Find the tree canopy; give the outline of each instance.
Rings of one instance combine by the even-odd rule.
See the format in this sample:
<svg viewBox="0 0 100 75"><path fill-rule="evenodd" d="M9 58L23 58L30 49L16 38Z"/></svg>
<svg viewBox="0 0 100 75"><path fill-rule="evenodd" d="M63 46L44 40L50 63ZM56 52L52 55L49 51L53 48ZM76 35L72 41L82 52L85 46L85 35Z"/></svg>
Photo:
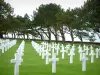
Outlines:
<svg viewBox="0 0 100 75"><path fill-rule="evenodd" d="M33 11L33 15L31 15L31 18L27 13L23 15L25 16L23 17L19 15L14 16L13 11L14 11L10 4L5 2L4 0L0 0L0 37L3 37L3 34L6 34L11 33L13 37L14 38L20 38L20 36L25 39L26 35L28 40L30 35L34 38L38 39L39 37L42 40L46 40L46 37L49 41L50 43L51 39L51 35L52 33L55 37L55 40L58 41L60 36L60 38L62 38L63 43L67 38L66 39L65 34L70 34L73 43L75 37L79 37L79 38L83 43L83 38L94 38L94 33L97 33L100 39L100 34L99 36L100 30L100 14L99 16L100 10L100 1L98 0L87 0L84 4L83 6L74 8L75 9L70 9L64 10L61 6L54 3L45 4L41 4L36 10L37 11ZM86 32L92 31L95 32L90 35ZM16 36L17 34L17 37Z"/></svg>

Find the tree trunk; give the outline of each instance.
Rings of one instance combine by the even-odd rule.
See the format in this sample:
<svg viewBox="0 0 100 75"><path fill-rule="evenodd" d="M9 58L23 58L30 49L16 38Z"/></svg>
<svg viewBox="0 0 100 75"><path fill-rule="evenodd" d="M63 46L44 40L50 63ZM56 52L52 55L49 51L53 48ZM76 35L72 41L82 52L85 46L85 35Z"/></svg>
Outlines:
<svg viewBox="0 0 100 75"><path fill-rule="evenodd" d="M51 42L51 34L49 26L47 29L48 30L49 40L48 42Z"/></svg>
<svg viewBox="0 0 100 75"><path fill-rule="evenodd" d="M25 41L25 34L23 34L23 37Z"/></svg>
<svg viewBox="0 0 100 75"><path fill-rule="evenodd" d="M73 32L72 28L70 28L70 34L72 41L72 43L74 43L74 39Z"/></svg>
<svg viewBox="0 0 100 75"><path fill-rule="evenodd" d="M98 32L97 34L100 40L100 36Z"/></svg>
<svg viewBox="0 0 100 75"><path fill-rule="evenodd" d="M0 38L3 38L3 34L1 32L0 34Z"/></svg>
<svg viewBox="0 0 100 75"><path fill-rule="evenodd" d="M43 40L43 35L36 29L34 30L40 35L41 39L42 42Z"/></svg>
<svg viewBox="0 0 100 75"><path fill-rule="evenodd" d="M52 34L53 32L53 34L55 37L55 41L58 42L58 35L56 29L54 27L54 32L51 30L50 30Z"/></svg>
<svg viewBox="0 0 100 75"><path fill-rule="evenodd" d="M13 32L12 34L12 39L13 37Z"/></svg>
<svg viewBox="0 0 100 75"><path fill-rule="evenodd" d="M5 36L6 39L8 37L8 33L6 33Z"/></svg>
<svg viewBox="0 0 100 75"><path fill-rule="evenodd" d="M28 32L27 34L27 39L29 39Z"/></svg>
<svg viewBox="0 0 100 75"><path fill-rule="evenodd" d="M83 42L83 40L81 35L80 33L80 38L82 44Z"/></svg>
<svg viewBox="0 0 100 75"><path fill-rule="evenodd" d="M62 37L62 41L65 42L65 38L63 30L63 26L61 26L60 32Z"/></svg>
<svg viewBox="0 0 100 75"><path fill-rule="evenodd" d="M55 34L54 34L56 42L57 44L58 40L58 36L56 27L54 27Z"/></svg>
<svg viewBox="0 0 100 75"><path fill-rule="evenodd" d="M43 41L43 35L41 34L40 33L41 41Z"/></svg>
<svg viewBox="0 0 100 75"><path fill-rule="evenodd" d="M43 30L41 26L41 29L43 32L48 38L49 39L48 33L44 31L44 28Z"/></svg>
<svg viewBox="0 0 100 75"><path fill-rule="evenodd" d="M14 40L16 37L15 32L13 33L14 35Z"/></svg>
<svg viewBox="0 0 100 75"><path fill-rule="evenodd" d="M57 31L55 31L55 35L56 33L55 38L56 42L58 42L58 38Z"/></svg>
<svg viewBox="0 0 100 75"><path fill-rule="evenodd" d="M9 38L8 32L6 35L7 38Z"/></svg>
<svg viewBox="0 0 100 75"><path fill-rule="evenodd" d="M80 35L81 44L83 47L83 39L81 34L78 35Z"/></svg>

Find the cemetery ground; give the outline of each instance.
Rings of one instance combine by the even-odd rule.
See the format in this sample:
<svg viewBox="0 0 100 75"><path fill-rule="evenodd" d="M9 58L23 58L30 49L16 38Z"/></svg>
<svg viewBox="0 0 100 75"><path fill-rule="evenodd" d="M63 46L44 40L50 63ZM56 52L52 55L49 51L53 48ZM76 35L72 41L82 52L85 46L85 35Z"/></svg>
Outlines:
<svg viewBox="0 0 100 75"><path fill-rule="evenodd" d="M41 55L40 57L39 54L34 49L31 44L31 41L27 41L29 40L25 41L24 55L22 56L23 60L23 61L19 68L19 75L100 75L100 55L98 59L96 58L94 59L94 63L91 63L90 58L90 56L88 56L89 58L90 59L86 61L86 70L84 73L82 70L82 63L79 59L79 57L78 48L75 48L75 54L73 64L70 64L69 60L70 61L69 57L70 58L67 54L65 54L65 58L63 59L62 60L62 55L60 52L59 55L56 57L59 58L59 61L57 61L56 69L56 73L53 74L52 71L52 64L50 61L48 65L45 64L45 59L42 59ZM4 54L0 53L0 75L14 75L14 64L10 63L10 61L13 57L14 59L14 54L15 54L17 49L22 41L21 40L17 40L17 44L15 45L7 51ZM78 46L77 43L76 45Z"/></svg>

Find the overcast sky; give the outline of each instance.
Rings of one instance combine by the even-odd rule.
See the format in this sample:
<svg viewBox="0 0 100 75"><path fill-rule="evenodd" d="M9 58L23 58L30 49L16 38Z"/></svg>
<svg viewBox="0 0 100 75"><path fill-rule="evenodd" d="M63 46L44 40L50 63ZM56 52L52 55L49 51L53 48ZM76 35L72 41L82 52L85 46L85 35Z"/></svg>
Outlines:
<svg viewBox="0 0 100 75"><path fill-rule="evenodd" d="M14 9L14 13L17 15L21 15L22 17L25 13L29 13L27 14L32 15L33 10L37 10L35 9L38 8L39 5L43 4L47 4L52 2L53 3L60 4L62 7L63 8L66 10L67 9L70 7L71 8L79 7L85 3L83 2L87 0L4 0L7 2L11 4L11 5Z"/></svg>

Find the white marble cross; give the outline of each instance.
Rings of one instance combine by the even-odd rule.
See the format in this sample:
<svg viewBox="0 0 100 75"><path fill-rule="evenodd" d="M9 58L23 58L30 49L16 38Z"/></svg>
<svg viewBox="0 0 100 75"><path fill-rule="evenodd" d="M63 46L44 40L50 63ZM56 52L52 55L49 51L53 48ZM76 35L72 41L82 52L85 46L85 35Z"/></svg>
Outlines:
<svg viewBox="0 0 100 75"><path fill-rule="evenodd" d="M74 43L71 49L74 53L75 50L75 46Z"/></svg>
<svg viewBox="0 0 100 75"><path fill-rule="evenodd" d="M86 55L88 55L88 54L89 49L87 45L86 50Z"/></svg>
<svg viewBox="0 0 100 75"><path fill-rule="evenodd" d="M2 47L2 53L4 53L4 47Z"/></svg>
<svg viewBox="0 0 100 75"><path fill-rule="evenodd" d="M81 60L82 62L82 71L86 71L86 60L88 60L88 58L87 58L85 53L83 53L83 56Z"/></svg>
<svg viewBox="0 0 100 75"><path fill-rule="evenodd" d="M80 49L81 48L82 48L80 44L78 47L79 51Z"/></svg>
<svg viewBox="0 0 100 75"><path fill-rule="evenodd" d="M9 48L9 45L10 41L8 38L6 41L6 52Z"/></svg>
<svg viewBox="0 0 100 75"><path fill-rule="evenodd" d="M10 47L9 44L10 46L10 41L8 41L7 44L7 49L8 51Z"/></svg>
<svg viewBox="0 0 100 75"><path fill-rule="evenodd" d="M52 62L52 73L56 73L56 62L59 61L59 58L56 58L56 53L55 53L51 56L53 57L49 59L49 62Z"/></svg>
<svg viewBox="0 0 100 75"><path fill-rule="evenodd" d="M92 44L90 47L90 50L93 50Z"/></svg>
<svg viewBox="0 0 100 75"><path fill-rule="evenodd" d="M51 48L52 44L48 44L48 50L51 51L52 50L52 46Z"/></svg>
<svg viewBox="0 0 100 75"><path fill-rule="evenodd" d="M54 43L55 48L57 45L57 43Z"/></svg>
<svg viewBox="0 0 100 75"><path fill-rule="evenodd" d="M24 55L23 51L18 49L16 52L21 56L23 56Z"/></svg>
<svg viewBox="0 0 100 75"><path fill-rule="evenodd" d="M49 43L47 43L46 48L47 51L49 48Z"/></svg>
<svg viewBox="0 0 100 75"><path fill-rule="evenodd" d="M99 58L99 50L100 49L96 48L96 58Z"/></svg>
<svg viewBox="0 0 100 75"><path fill-rule="evenodd" d="M40 45L39 48L39 56L43 55L42 54L42 48L43 50L42 45Z"/></svg>
<svg viewBox="0 0 100 75"><path fill-rule="evenodd" d="M70 45L66 45L65 49L66 47L66 52L67 54L70 47Z"/></svg>
<svg viewBox="0 0 100 75"><path fill-rule="evenodd" d="M48 43L44 42L42 44L45 50L47 44Z"/></svg>
<svg viewBox="0 0 100 75"><path fill-rule="evenodd" d="M46 43L45 45L45 49L48 49L48 45L50 44Z"/></svg>
<svg viewBox="0 0 100 75"><path fill-rule="evenodd" d="M80 61L81 61L84 50L83 52L82 47L79 47L79 52L78 50L80 57Z"/></svg>
<svg viewBox="0 0 100 75"><path fill-rule="evenodd" d="M44 59L44 55L46 51L46 49L45 51L43 47L41 51L42 51L42 59Z"/></svg>
<svg viewBox="0 0 100 75"><path fill-rule="evenodd" d="M2 43L0 47L1 47L2 51L2 53L6 52L4 50L4 43Z"/></svg>
<svg viewBox="0 0 100 75"><path fill-rule="evenodd" d="M68 56L70 56L70 64L74 63L73 62L73 57L75 54L73 50L70 50L70 53L68 53Z"/></svg>
<svg viewBox="0 0 100 75"><path fill-rule="evenodd" d="M54 48L57 56L59 53L59 44L55 43L54 46Z"/></svg>
<svg viewBox="0 0 100 75"><path fill-rule="evenodd" d="M59 52L62 52L62 59L64 59L64 55L66 51L65 49L64 51L64 46L62 46L62 50Z"/></svg>
<svg viewBox="0 0 100 75"><path fill-rule="evenodd" d="M60 54L59 53L59 46L57 44L56 49L56 55Z"/></svg>
<svg viewBox="0 0 100 75"><path fill-rule="evenodd" d="M7 51L7 42L5 42L5 46L4 47L5 51Z"/></svg>
<svg viewBox="0 0 100 75"><path fill-rule="evenodd" d="M56 53L55 52L55 45L53 43L52 46L53 44L52 49L52 54Z"/></svg>
<svg viewBox="0 0 100 75"><path fill-rule="evenodd" d="M62 48L65 46L62 44L61 47Z"/></svg>
<svg viewBox="0 0 100 75"><path fill-rule="evenodd" d="M71 45L70 44L66 45L69 46L69 49Z"/></svg>
<svg viewBox="0 0 100 75"><path fill-rule="evenodd" d="M91 50L90 54L89 54L91 57L91 63L94 63L94 54L95 56L94 50Z"/></svg>
<svg viewBox="0 0 100 75"><path fill-rule="evenodd" d="M86 50L86 46L84 44L83 48L84 52Z"/></svg>
<svg viewBox="0 0 100 75"><path fill-rule="evenodd" d="M46 65L49 64L49 56L52 54L48 52L50 51L46 50L46 53L43 55L46 56Z"/></svg>
<svg viewBox="0 0 100 75"><path fill-rule="evenodd" d="M19 64L20 66L22 61L23 63L23 59L19 56L20 55L16 53L15 55L15 59L11 59L10 63L11 61L11 63L15 63L14 71L14 75L19 75Z"/></svg>

